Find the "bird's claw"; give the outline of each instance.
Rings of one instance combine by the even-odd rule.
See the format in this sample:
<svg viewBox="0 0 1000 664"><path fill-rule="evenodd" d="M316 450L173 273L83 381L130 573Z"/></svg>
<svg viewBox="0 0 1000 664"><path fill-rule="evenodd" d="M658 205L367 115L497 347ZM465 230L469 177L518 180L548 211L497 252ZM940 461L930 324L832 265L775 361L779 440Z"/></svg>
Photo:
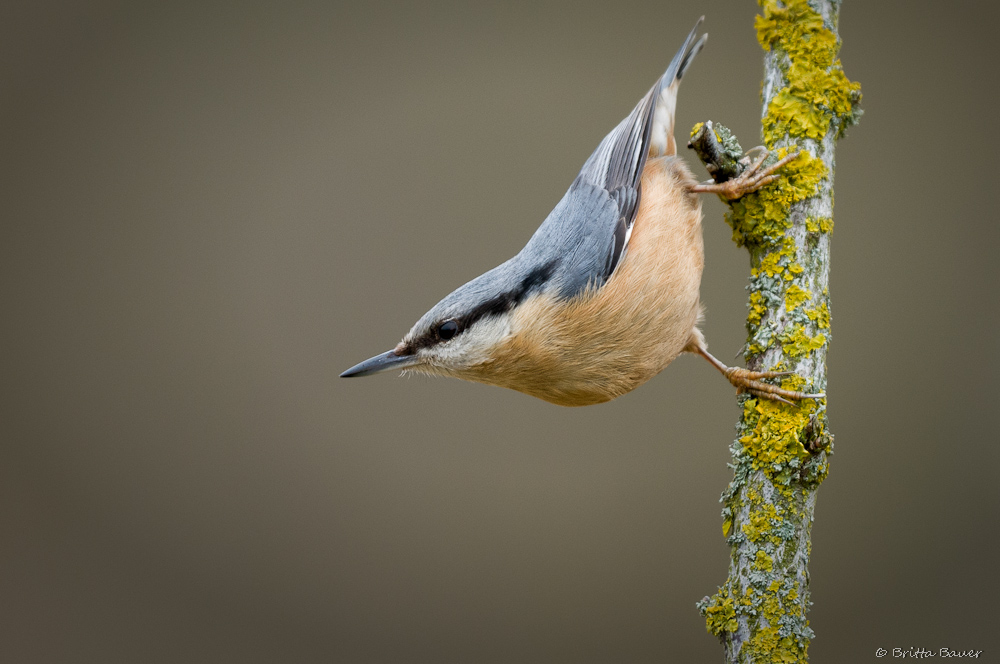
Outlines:
<svg viewBox="0 0 1000 664"><path fill-rule="evenodd" d="M724 375L741 393L745 392L757 397L793 405L803 399L813 399L826 398L824 393L809 394L787 389L761 382L761 379L775 378L792 375L794 372L781 372L769 371L759 372L731 366L724 371Z"/></svg>
<svg viewBox="0 0 1000 664"><path fill-rule="evenodd" d="M762 156L766 158L768 151L764 146L758 146L748 149L744 154L737 162L747 168L749 168L758 158Z"/></svg>
<svg viewBox="0 0 1000 664"><path fill-rule="evenodd" d="M787 155L774 164L762 170L761 167L769 154L765 148L757 147L747 152L740 163L748 163L751 153L763 150L763 154L758 157L737 177L722 183L708 184L699 184L692 187L691 191L697 193L716 193L727 200L732 201L755 191L780 178L775 172L795 159L802 153L798 151Z"/></svg>

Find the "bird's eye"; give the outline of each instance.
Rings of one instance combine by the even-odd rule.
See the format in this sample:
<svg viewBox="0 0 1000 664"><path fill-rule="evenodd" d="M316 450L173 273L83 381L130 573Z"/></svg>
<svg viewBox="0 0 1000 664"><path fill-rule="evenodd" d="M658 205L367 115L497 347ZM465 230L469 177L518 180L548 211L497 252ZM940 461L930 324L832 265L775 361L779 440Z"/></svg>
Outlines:
<svg viewBox="0 0 1000 664"><path fill-rule="evenodd" d="M441 339L446 341L452 339L459 331L459 324L454 320L447 320L438 327L438 334Z"/></svg>

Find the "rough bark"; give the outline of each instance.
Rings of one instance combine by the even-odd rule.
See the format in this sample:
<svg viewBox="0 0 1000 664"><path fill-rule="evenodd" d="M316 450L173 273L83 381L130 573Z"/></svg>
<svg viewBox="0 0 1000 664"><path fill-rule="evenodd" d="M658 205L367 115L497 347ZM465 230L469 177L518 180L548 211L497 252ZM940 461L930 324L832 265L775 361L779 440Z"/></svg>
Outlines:
<svg viewBox="0 0 1000 664"><path fill-rule="evenodd" d="M859 118L860 87L847 79L836 56L840 45L836 30L840 3L829 0L761 0L762 12L755 24L764 53L762 136L773 160L798 149L803 153L783 170L781 180L731 203L726 219L734 231L734 241L749 250L751 267L746 363L750 369L791 371L795 373L781 382L784 387L807 392L826 392L826 357L830 339L829 276L833 197L834 148L837 138ZM723 531L732 550L729 577L716 594L698 603L709 630L723 641L727 662L805 662L813 633L808 624L810 535L818 487L827 475L834 441L827 425L827 399L805 400L795 407L743 395L738 396L743 412L732 447L734 478L723 494ZM708 122L695 126L691 144L718 182L733 177L741 171L739 143L725 128Z"/></svg>

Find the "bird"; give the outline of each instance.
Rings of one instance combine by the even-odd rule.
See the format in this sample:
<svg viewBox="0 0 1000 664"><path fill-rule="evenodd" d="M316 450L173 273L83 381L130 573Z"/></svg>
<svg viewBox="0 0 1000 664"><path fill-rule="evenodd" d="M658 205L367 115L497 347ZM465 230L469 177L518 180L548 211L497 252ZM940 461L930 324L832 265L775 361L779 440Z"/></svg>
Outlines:
<svg viewBox="0 0 1000 664"><path fill-rule="evenodd" d="M761 398L791 403L824 395L806 394L763 382L789 373L729 367L710 354L699 325L704 315L699 294L704 261L700 193L716 193L731 201L777 179L776 171L798 155L790 154L768 168L761 168L767 151L735 178L722 184L698 182L679 155L673 133L677 93L681 80L708 38L697 36L703 17L699 19L663 74L629 114L598 145L558 203L518 254L453 291L422 316L394 348L344 371L341 377L360 377L393 370L451 377L508 388L563 406L583 406L607 402L638 387L662 371L683 352L702 355L739 390Z"/></svg>

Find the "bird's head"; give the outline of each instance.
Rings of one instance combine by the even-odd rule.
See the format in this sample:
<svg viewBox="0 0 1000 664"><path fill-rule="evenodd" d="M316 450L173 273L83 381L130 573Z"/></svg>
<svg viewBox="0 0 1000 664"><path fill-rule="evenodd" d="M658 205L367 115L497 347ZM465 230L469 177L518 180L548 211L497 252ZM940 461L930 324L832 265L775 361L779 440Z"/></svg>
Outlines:
<svg viewBox="0 0 1000 664"><path fill-rule="evenodd" d="M420 318L395 348L362 362L343 373L342 377L365 376L392 370L405 370L482 381L489 374L488 366L495 362L513 333L516 309L532 295L544 291L555 271L556 261L526 268L521 257L517 256L460 287L447 296Z"/></svg>

